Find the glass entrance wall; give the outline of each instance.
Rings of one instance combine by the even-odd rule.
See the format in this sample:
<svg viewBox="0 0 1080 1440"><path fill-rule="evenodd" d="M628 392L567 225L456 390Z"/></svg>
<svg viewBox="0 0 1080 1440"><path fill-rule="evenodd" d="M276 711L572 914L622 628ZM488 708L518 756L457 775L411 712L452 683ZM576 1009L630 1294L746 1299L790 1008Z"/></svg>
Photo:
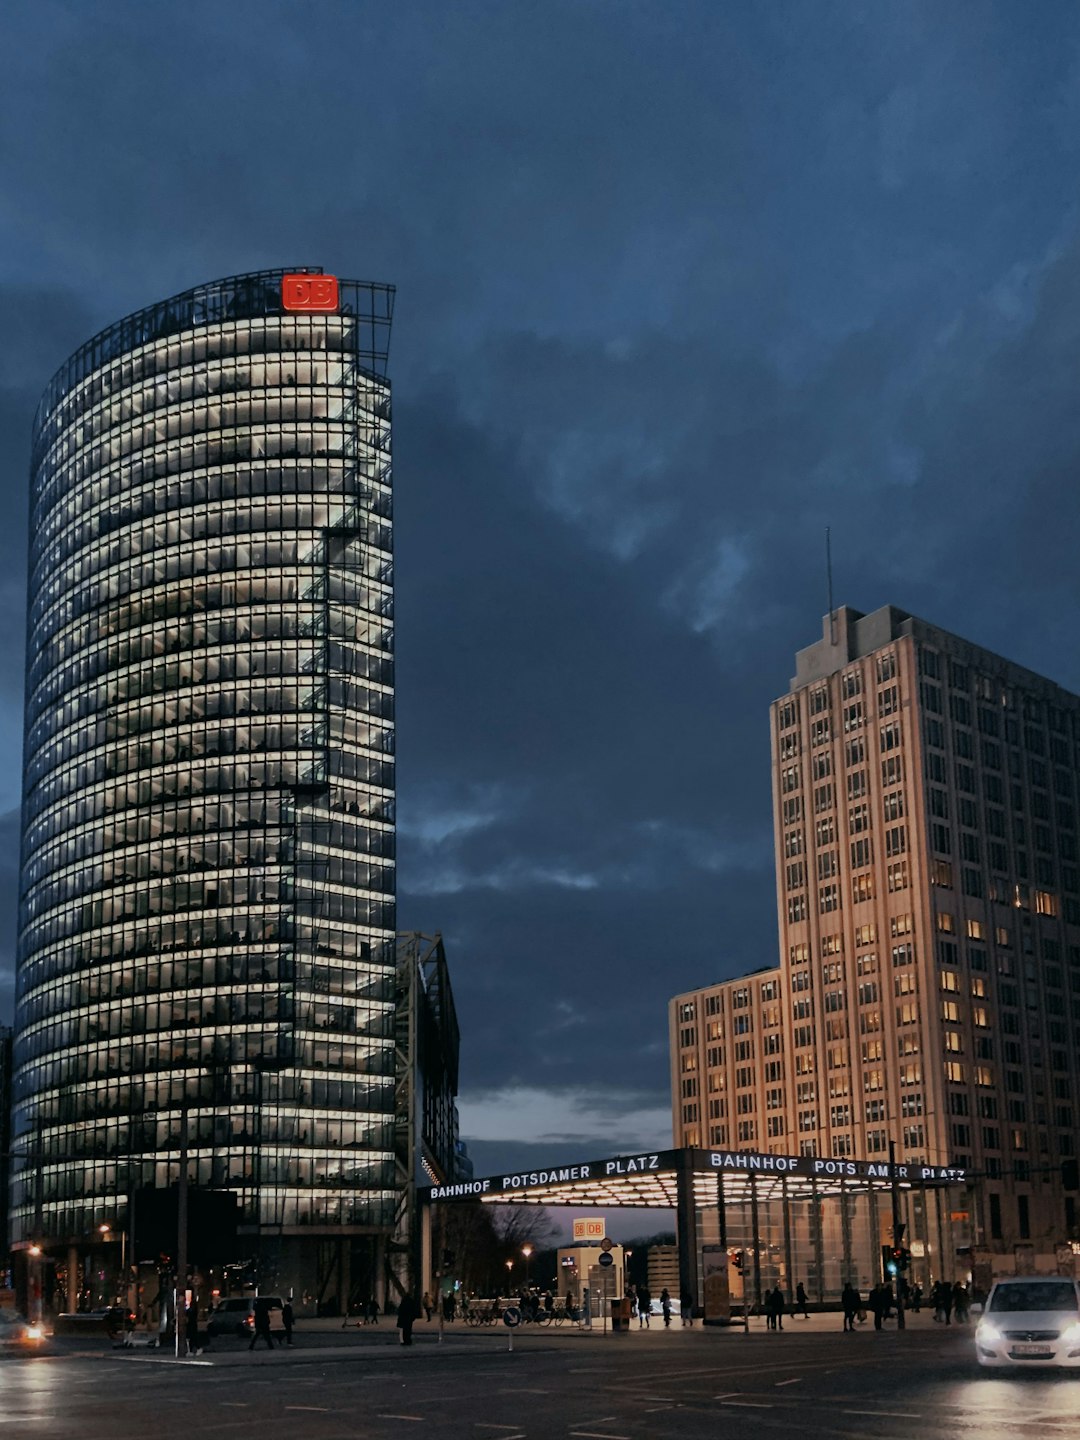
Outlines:
<svg viewBox="0 0 1080 1440"><path fill-rule="evenodd" d="M812 1304L838 1305L843 1285L849 1281L864 1295L882 1279L882 1246L892 1246L892 1195L889 1187L851 1180L820 1187L779 1180L765 1182L726 1178L723 1201L725 1245L736 1263L732 1273L732 1298L741 1305L743 1289L751 1305L777 1284L791 1303L797 1284L802 1281ZM927 1288L931 1280L956 1268L939 1264L942 1247L953 1249L947 1191L914 1187L899 1192L900 1214L906 1227L904 1244L914 1250L909 1279ZM719 1204L700 1205L696 1216L699 1244L721 1244ZM939 1212L943 1215L943 1241L933 1231ZM699 1256L699 1287L702 1282Z"/></svg>

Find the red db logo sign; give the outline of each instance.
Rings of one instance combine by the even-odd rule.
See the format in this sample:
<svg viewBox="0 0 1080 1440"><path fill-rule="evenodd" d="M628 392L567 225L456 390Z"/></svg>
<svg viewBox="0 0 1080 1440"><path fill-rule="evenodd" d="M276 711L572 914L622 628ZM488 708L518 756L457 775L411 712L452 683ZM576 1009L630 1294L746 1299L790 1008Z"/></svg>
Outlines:
<svg viewBox="0 0 1080 1440"><path fill-rule="evenodd" d="M282 277L282 306L287 311L312 312L332 312L337 310L339 302L338 281L336 277L325 275L288 274Z"/></svg>

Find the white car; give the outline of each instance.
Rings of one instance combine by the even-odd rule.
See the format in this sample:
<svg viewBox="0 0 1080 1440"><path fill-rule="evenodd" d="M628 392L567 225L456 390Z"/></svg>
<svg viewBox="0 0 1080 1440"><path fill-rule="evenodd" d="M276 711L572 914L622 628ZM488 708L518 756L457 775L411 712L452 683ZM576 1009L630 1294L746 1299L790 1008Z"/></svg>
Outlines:
<svg viewBox="0 0 1080 1440"><path fill-rule="evenodd" d="M1073 1279L1057 1276L1029 1276L1002 1279L995 1282L975 1332L977 1358L981 1366L1003 1368L1080 1367L1080 1286Z"/></svg>

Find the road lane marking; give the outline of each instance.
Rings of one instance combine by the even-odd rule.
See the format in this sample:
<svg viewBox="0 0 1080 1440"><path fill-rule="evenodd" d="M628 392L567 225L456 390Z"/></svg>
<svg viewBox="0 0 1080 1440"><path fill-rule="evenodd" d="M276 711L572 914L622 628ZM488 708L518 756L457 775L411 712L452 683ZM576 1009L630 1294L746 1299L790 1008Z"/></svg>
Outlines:
<svg viewBox="0 0 1080 1440"><path fill-rule="evenodd" d="M750 1408L774 1408L771 1402L763 1402L744 1400L727 1399L723 1403L729 1407Z"/></svg>
<svg viewBox="0 0 1080 1440"><path fill-rule="evenodd" d="M329 1413L329 1407L298 1405L285 1405L285 1411L295 1411L325 1413Z"/></svg>
<svg viewBox="0 0 1080 1440"><path fill-rule="evenodd" d="M874 1410L845 1410L840 1413L859 1416L872 1417L903 1418L908 1419L918 1418L915 1412L893 1412Z"/></svg>
<svg viewBox="0 0 1080 1440"><path fill-rule="evenodd" d="M790 1385L796 1383L801 1383L803 1377L794 1377L794 1378L774 1383L778 1387Z"/></svg>
<svg viewBox="0 0 1080 1440"><path fill-rule="evenodd" d="M415 1415L388 1413L382 1413L377 1416L377 1418L395 1419L416 1422L420 1423L424 1421L425 1417Z"/></svg>
<svg viewBox="0 0 1080 1440"><path fill-rule="evenodd" d="M595 1432L580 1430L570 1430L569 1435L575 1437L582 1437L582 1440L630 1440L630 1437L613 1435L608 1432Z"/></svg>

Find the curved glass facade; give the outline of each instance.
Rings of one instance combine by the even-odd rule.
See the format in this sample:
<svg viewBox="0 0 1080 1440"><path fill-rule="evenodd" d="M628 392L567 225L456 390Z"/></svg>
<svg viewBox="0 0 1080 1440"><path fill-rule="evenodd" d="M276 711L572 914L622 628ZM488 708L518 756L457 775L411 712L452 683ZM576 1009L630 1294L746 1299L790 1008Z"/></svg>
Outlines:
<svg viewBox="0 0 1080 1440"><path fill-rule="evenodd" d="M139 1187L175 1184L185 1125L192 1183L238 1191L243 1224L290 1234L385 1230L394 1222L394 812L390 392L385 373L393 295L390 287L341 281L334 313L286 313L279 270L204 285L123 320L84 346L52 380L37 415L33 453L20 936L14 1065L13 1239L79 1240L124 1214L125 1198Z"/></svg>

